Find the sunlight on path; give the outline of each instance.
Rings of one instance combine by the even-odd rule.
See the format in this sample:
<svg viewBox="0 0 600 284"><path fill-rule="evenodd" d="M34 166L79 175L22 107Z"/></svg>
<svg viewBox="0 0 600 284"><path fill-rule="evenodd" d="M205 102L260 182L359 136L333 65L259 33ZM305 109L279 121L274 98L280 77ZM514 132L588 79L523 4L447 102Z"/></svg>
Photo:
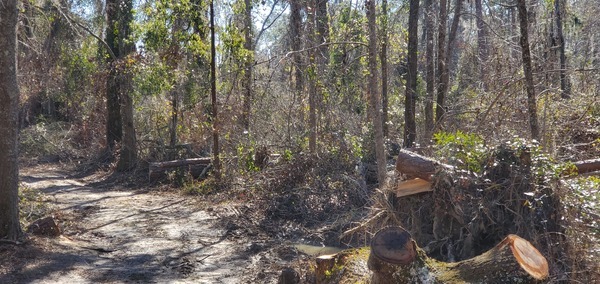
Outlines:
<svg viewBox="0 0 600 284"><path fill-rule="evenodd" d="M55 241L61 255L70 259L61 267L56 267L60 263L54 263L32 267L28 275L16 276L25 283L232 283L240 283L246 267L253 261L245 252L246 242L240 239L229 240L227 231L219 224L220 216L213 211L207 212L185 197L172 194L141 193L128 189L102 188L90 187L80 180L71 180L57 170L47 173L24 173L21 179L25 185L39 189L47 194L51 202L66 216L72 216L71 223L62 236Z"/></svg>

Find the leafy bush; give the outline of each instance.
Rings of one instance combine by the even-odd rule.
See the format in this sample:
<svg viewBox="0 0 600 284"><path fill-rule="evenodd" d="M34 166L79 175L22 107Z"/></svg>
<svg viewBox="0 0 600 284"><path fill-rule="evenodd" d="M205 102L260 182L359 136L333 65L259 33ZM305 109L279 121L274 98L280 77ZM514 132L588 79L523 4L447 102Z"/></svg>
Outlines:
<svg viewBox="0 0 600 284"><path fill-rule="evenodd" d="M441 132L434 134L434 140L437 146L437 156L442 157L447 157L447 162L460 168L461 169L468 170L472 172L480 172L482 163L486 157L487 149L482 138L474 134L469 134L458 131L454 133Z"/></svg>

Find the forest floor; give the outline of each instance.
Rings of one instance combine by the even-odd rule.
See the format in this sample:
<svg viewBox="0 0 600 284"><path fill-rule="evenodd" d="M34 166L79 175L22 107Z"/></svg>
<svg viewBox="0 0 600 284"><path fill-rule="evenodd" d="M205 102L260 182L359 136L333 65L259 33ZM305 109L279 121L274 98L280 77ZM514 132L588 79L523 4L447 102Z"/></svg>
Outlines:
<svg viewBox="0 0 600 284"><path fill-rule="evenodd" d="M16 246L6 245L0 246L0 283L275 283L280 271L293 260L303 256L292 246L275 240L264 234L233 220L246 214L248 209L246 204L227 202L216 203L176 193L146 189L134 182L123 184L122 179L117 182L110 173L101 171L86 175L76 174L57 164L42 164L21 168L21 180L24 185L41 190L55 209L54 215L62 227L61 237L53 238L29 236L25 244Z"/></svg>

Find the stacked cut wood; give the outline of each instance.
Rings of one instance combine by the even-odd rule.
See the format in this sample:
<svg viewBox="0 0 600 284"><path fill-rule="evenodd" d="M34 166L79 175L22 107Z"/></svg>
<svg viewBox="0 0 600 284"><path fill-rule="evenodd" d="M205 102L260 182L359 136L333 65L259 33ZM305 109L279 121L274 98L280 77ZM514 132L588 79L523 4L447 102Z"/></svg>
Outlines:
<svg viewBox="0 0 600 284"><path fill-rule="evenodd" d="M373 237L368 255L364 253L365 249L350 249L317 261L316 275L317 283L343 283L339 281L365 281L376 284L411 283L535 283L548 278L549 273L548 264L545 258L532 244L516 235L509 235L494 247L481 255L458 262L446 263L427 257L424 251L420 249L407 231L400 227L385 227Z"/></svg>
<svg viewBox="0 0 600 284"><path fill-rule="evenodd" d="M191 174L192 177L196 178L200 178L204 176L210 167L211 162L211 158L194 158L190 159L176 160L170 161L150 163L149 166L149 181L155 181L166 178L169 172L178 171L182 171Z"/></svg>

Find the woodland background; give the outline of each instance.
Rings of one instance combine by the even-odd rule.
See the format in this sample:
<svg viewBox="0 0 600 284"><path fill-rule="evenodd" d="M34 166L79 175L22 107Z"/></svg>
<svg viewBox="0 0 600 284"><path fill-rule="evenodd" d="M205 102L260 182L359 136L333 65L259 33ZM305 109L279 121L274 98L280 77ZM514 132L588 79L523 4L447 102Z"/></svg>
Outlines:
<svg viewBox="0 0 600 284"><path fill-rule="evenodd" d="M600 155L600 45L599 0L521 0L515 1L457 0L357 1L243 0L223 1L183 0L179 1L85 0L26 0L18 2L18 77L21 99L19 107L20 147L22 156L43 162L80 161L82 167L102 167L119 172L146 173L151 162L212 156L213 168L207 179L197 180L184 173L172 173L167 180L191 193L212 194L225 190L270 191L282 193L268 212L310 227L307 220L294 219L306 212L292 212L284 204L304 204L302 208L322 214L349 205L361 207L369 203L368 193L344 191L344 200L329 201L333 208L317 210L287 190L306 183L313 189L345 187L347 180L328 184L327 173L357 172L360 189L383 186L390 163L400 148L409 148L475 173L481 170L485 155L500 145L530 150L544 163L539 176L559 176L571 162L596 158ZM589 248L598 232L598 204L600 180L595 176L574 178L562 185L560 210L565 210L570 227L561 232L574 237L581 230L587 232L582 250ZM584 272L584 262L570 258L561 271ZM310 191L313 198L320 199L323 194ZM291 167L273 166L283 160Z"/></svg>

